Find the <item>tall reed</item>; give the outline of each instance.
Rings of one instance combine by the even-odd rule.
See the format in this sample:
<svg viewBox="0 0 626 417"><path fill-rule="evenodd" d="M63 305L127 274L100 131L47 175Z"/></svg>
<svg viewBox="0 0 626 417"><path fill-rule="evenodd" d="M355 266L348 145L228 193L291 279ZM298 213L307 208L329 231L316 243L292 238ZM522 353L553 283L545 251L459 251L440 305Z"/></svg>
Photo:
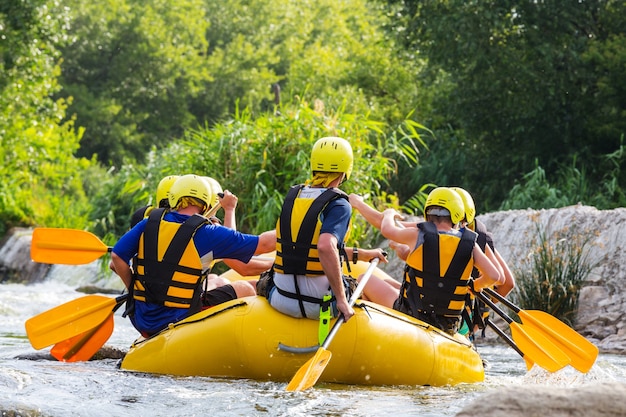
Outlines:
<svg viewBox="0 0 626 417"><path fill-rule="evenodd" d="M593 236L592 232L569 227L550 233L536 220L536 239L527 258L523 260L520 266L516 271L516 288L512 296L523 309L533 309L545 311L573 326L577 310L579 293L593 266L588 257L588 249Z"/></svg>

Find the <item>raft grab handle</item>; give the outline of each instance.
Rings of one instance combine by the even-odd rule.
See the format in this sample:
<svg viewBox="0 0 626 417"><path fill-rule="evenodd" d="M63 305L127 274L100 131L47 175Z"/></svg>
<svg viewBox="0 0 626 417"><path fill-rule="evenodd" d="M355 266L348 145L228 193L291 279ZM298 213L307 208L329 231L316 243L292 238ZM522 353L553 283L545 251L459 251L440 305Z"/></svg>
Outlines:
<svg viewBox="0 0 626 417"><path fill-rule="evenodd" d="M282 344L280 341L278 344L278 349L282 351L289 352L289 353L300 354L313 353L317 351L319 347L319 345L312 346L308 347L294 347Z"/></svg>

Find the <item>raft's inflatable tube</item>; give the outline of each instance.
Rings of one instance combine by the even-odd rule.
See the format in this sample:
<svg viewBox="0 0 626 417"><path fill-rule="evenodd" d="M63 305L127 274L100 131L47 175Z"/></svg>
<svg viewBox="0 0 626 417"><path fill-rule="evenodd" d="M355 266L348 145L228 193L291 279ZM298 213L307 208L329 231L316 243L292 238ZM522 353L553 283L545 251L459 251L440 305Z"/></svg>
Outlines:
<svg viewBox="0 0 626 417"><path fill-rule="evenodd" d="M120 365L125 370L168 375L244 378L285 382L290 380L298 370L317 350L318 321L293 318L273 310L265 298L254 296L231 301L201 312L169 327L151 338L134 343ZM458 334L453 337L420 321L393 310L366 301L356 301L355 316L341 327L328 348L332 357L319 381L364 385L428 385L437 386L479 382L485 378L482 360L473 346L466 338Z"/></svg>

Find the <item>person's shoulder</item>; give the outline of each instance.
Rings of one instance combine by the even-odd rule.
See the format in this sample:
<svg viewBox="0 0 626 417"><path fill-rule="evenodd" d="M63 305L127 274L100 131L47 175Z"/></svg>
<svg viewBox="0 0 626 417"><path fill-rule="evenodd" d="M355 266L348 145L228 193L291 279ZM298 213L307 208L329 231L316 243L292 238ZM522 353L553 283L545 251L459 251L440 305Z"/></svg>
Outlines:
<svg viewBox="0 0 626 417"><path fill-rule="evenodd" d="M483 222L476 218L475 219L475 228L477 232L487 233L488 231L488 230L487 226Z"/></svg>
<svg viewBox="0 0 626 417"><path fill-rule="evenodd" d="M150 205L146 205L136 210L131 216L130 223L130 227L131 229L145 217L149 211L149 210L153 208L154 207Z"/></svg>
<svg viewBox="0 0 626 417"><path fill-rule="evenodd" d="M491 232L490 232L485 224L477 219L475 219L475 232L480 235L483 235L490 239L493 239L493 236Z"/></svg>
<svg viewBox="0 0 626 417"><path fill-rule="evenodd" d="M347 211L352 212L352 207L347 199L341 198L336 198L329 202L328 205L329 208L341 208Z"/></svg>

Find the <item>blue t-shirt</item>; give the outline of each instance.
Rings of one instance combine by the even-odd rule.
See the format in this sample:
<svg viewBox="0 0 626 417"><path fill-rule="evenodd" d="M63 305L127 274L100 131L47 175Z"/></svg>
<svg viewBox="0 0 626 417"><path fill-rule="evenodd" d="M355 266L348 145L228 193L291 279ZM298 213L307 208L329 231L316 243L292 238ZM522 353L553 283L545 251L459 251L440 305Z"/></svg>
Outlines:
<svg viewBox="0 0 626 417"><path fill-rule="evenodd" d="M207 224L198 229L193 238L194 244L200 256L212 253L214 259L236 259L247 263L254 254L258 245L259 238L255 235L244 234L220 225ZM161 330L169 324L179 321L187 316L189 310L185 309L167 307L135 300L135 314L133 318L133 324L140 331L151 333ZM144 219L120 238L113 248L113 252L128 263L138 253L140 237L144 231L148 219ZM164 220L177 223L183 223L189 216L174 212L165 213Z"/></svg>
<svg viewBox="0 0 626 417"><path fill-rule="evenodd" d="M330 202L321 213L320 219L322 223L320 234L326 233L330 233L334 235L339 243L343 243L350 223L352 209L347 199L339 198Z"/></svg>

